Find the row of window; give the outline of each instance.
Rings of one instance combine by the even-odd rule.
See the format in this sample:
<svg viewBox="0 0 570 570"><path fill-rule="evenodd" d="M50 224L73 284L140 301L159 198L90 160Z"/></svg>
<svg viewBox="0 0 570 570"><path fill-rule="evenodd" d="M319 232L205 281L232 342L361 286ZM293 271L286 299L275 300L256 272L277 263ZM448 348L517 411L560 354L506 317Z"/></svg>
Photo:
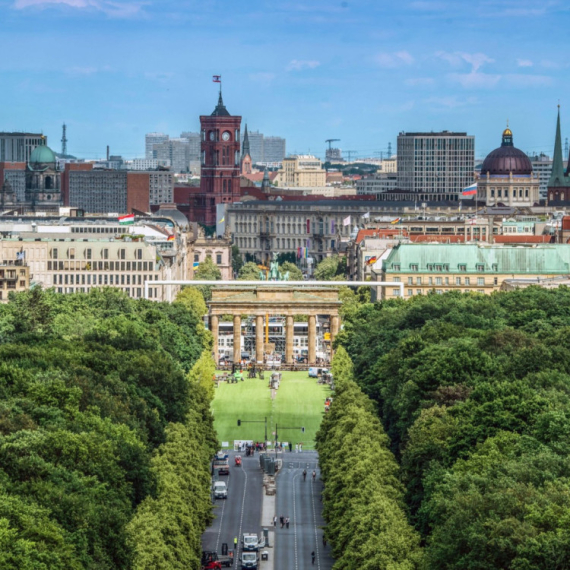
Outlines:
<svg viewBox="0 0 570 570"><path fill-rule="evenodd" d="M443 285L450 286L453 282L453 277L443 277L435 276L437 277L427 276L427 285L431 286L434 285ZM471 286L472 284L472 278L467 277L455 277L455 286ZM407 285L421 285L425 283L420 276L416 277L407 277ZM485 277L473 278L473 281L476 281L477 286L486 286ZM498 279L496 276L493 280L493 285L498 286ZM400 282L400 277L395 277L392 281Z"/></svg>
<svg viewBox="0 0 570 570"><path fill-rule="evenodd" d="M441 294L446 293L450 290L447 289L443 290L444 289L434 289L433 291L437 294ZM400 296L400 289L392 289L392 295L396 297ZM407 296L414 296L414 289L407 289ZM423 295L423 290L421 289L416 289L415 295ZM485 290L479 288L476 292L484 294ZM467 293L474 291L471 289L465 289L464 292Z"/></svg>
<svg viewBox="0 0 570 570"><path fill-rule="evenodd" d="M91 288L89 287L57 287L56 290L59 293L88 293ZM127 295L133 298L142 298L143 294L143 288L134 288L127 287L122 289ZM150 288L148 292L149 294L149 298L158 298L158 288ZM0 299L2 299L1 293L0 295Z"/></svg>
<svg viewBox="0 0 570 570"><path fill-rule="evenodd" d="M429 262L426 266L428 271L433 272L433 271L440 272L450 272L450 266L448 263L438 264L430 264ZM485 272L485 264L476 264L476 272ZM467 272L467 264L458 264L458 271L463 272ZM419 271L419 264L410 264L409 267L410 271ZM401 264L392 264L392 269L395 271L401 271ZM491 264L491 271L498 271L498 264Z"/></svg>
<svg viewBox="0 0 570 570"><path fill-rule="evenodd" d="M78 270L119 271L154 271L154 264L151 262L123 262L104 261L106 262L97 261L85 263L84 261L57 261L47 261L47 270L67 270L71 271Z"/></svg>
<svg viewBox="0 0 570 570"><path fill-rule="evenodd" d="M53 274L53 284L56 285L68 284L73 285L134 285L142 285L147 278L151 282L153 279L152 275L148 276L141 275L119 274L114 275L110 274ZM158 275L156 275L154 280L158 280Z"/></svg>
<svg viewBox="0 0 570 570"><path fill-rule="evenodd" d="M519 198L523 198L523 191L524 193L524 197L527 198L529 197L529 188L513 188L511 194L512 198L517 198L517 192ZM505 188L505 189L498 188L496 191L497 195L496 194L497 199L502 197L507 198L509 197L509 190ZM490 188L490 197L493 198L495 197L495 188Z"/></svg>
<svg viewBox="0 0 570 570"><path fill-rule="evenodd" d="M80 251L73 247L69 247L66 253L66 259L74 260ZM93 256L93 250L90 248L86 248L83 252L83 259L91 260ZM127 249L122 248L117 251L117 259L123 260L127 258ZM138 248L134 250L134 259L143 259L143 248ZM52 259L60 259L60 253L58 248L52 248L50 255ZM109 259L109 249L105 248L101 250L101 259Z"/></svg>

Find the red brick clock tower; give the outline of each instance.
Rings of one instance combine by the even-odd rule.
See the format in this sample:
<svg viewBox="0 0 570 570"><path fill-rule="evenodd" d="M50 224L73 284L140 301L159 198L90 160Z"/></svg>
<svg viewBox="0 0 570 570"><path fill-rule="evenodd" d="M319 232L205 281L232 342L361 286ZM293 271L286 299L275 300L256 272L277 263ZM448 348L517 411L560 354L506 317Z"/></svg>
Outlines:
<svg viewBox="0 0 570 570"><path fill-rule="evenodd" d="M210 217L209 223L215 223L215 205L222 203L231 203L240 199L240 134L241 116L231 116L224 105L220 89L218 104L211 115L200 116L201 130L201 195L205 197L210 211L214 213Z"/></svg>

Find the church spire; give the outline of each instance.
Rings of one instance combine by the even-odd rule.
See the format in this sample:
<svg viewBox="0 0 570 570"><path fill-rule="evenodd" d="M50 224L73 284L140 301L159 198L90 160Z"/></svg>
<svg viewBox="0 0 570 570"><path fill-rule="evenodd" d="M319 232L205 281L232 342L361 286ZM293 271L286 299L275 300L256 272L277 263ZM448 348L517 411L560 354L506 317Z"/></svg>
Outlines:
<svg viewBox="0 0 570 570"><path fill-rule="evenodd" d="M249 155L251 158L250 150L250 146L247 127L247 122L245 125L244 137L242 145L242 152L241 156L242 160L247 156Z"/></svg>
<svg viewBox="0 0 570 570"><path fill-rule="evenodd" d="M212 114L212 116L230 116L230 114L227 110L223 102L221 87L220 87L218 103L215 109Z"/></svg>
<svg viewBox="0 0 570 570"><path fill-rule="evenodd" d="M564 179L564 169L562 153L561 133L560 124L560 106L558 106L558 111L556 132L552 170L550 179L547 187L563 187L567 185L567 183Z"/></svg>

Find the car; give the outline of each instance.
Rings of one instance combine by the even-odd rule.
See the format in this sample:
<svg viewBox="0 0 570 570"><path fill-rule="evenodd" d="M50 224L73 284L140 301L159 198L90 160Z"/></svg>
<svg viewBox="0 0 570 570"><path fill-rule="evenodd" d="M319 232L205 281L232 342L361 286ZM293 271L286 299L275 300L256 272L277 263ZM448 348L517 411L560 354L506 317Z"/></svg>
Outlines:
<svg viewBox="0 0 570 570"><path fill-rule="evenodd" d="M244 569L257 570L258 566L258 556L257 552L249 552L243 551L241 557L241 568Z"/></svg>
<svg viewBox="0 0 570 570"><path fill-rule="evenodd" d="M214 498L217 499L227 499L227 484L223 481L215 481L213 484L213 490Z"/></svg>
<svg viewBox="0 0 570 570"><path fill-rule="evenodd" d="M265 546L265 540L260 540L257 534L253 533L244 533L242 537L242 551L257 551Z"/></svg>
<svg viewBox="0 0 570 570"><path fill-rule="evenodd" d="M329 373L329 369L325 368L317 367L309 367L308 376L311 378L317 378L323 374Z"/></svg>

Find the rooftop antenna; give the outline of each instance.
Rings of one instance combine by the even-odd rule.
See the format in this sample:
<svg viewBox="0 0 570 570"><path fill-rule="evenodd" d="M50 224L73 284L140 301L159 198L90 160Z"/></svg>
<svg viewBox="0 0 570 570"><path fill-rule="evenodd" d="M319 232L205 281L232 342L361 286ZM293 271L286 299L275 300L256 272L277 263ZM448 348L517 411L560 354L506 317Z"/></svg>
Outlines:
<svg viewBox="0 0 570 570"><path fill-rule="evenodd" d="M388 158L391 158L392 154L392 146L390 141L388 144Z"/></svg>
<svg viewBox="0 0 570 570"><path fill-rule="evenodd" d="M68 140L66 136L66 124L64 123L62 127L62 137L61 141L62 145L62 155L65 156L67 155L67 140Z"/></svg>

